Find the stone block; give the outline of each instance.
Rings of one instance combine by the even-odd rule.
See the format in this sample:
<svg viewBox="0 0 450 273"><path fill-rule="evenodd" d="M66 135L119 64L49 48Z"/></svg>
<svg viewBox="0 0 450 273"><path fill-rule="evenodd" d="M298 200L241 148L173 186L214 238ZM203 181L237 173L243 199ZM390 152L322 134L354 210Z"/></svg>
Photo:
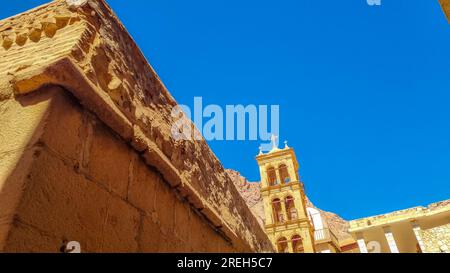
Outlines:
<svg viewBox="0 0 450 273"><path fill-rule="evenodd" d="M157 217L159 223L161 228L162 233L166 235L172 235L174 230L175 214L175 202L180 202L176 197L175 193L173 191L167 184L161 182L156 184L156 193L157 199L155 205L155 210Z"/></svg>
<svg viewBox="0 0 450 273"><path fill-rule="evenodd" d="M129 180L129 165L131 161L131 152L128 146L123 142L102 124L95 121L92 136L91 146L89 153L88 171L92 179L104 185L109 190L117 194L125 199L127 196L127 192Z"/></svg>
<svg viewBox="0 0 450 273"><path fill-rule="evenodd" d="M138 243L136 239L138 233L140 217L139 212L134 208L119 198L111 197L108 201L108 207L107 216L103 232L103 237L102 252L111 252L130 253L137 252L138 248Z"/></svg>
<svg viewBox="0 0 450 273"><path fill-rule="evenodd" d="M27 178L27 184L20 204L17 210L17 215L21 221L53 236L70 241L79 241L84 252L100 252L102 248L105 222L108 211L108 201L111 195L91 181L73 171L73 166L67 164L44 149L37 158ZM10 241L11 245L16 242Z"/></svg>
<svg viewBox="0 0 450 273"><path fill-rule="evenodd" d="M10 99L13 93L13 89L10 85L9 80L7 76L5 76L1 79L0 80L0 106L2 103L2 101ZM0 42L1 44L1 40L0 38Z"/></svg>
<svg viewBox="0 0 450 273"><path fill-rule="evenodd" d="M218 253L236 253L236 251L233 247L231 243L227 243L223 244L219 244L219 248Z"/></svg>
<svg viewBox="0 0 450 273"><path fill-rule="evenodd" d="M6 241L6 246L3 250L3 252L16 253L60 253L63 242L58 238L49 235L32 227L23 224L18 222L15 222L10 231L7 242Z"/></svg>
<svg viewBox="0 0 450 273"><path fill-rule="evenodd" d="M189 242L190 231L187 227L189 223L192 214L190 206L185 202L181 202L177 201L179 202L175 202L175 219L174 232L175 236L176 236L186 242Z"/></svg>
<svg viewBox="0 0 450 273"><path fill-rule="evenodd" d="M43 132L42 140L48 147L62 156L75 161L79 161L82 144L81 133L83 122L83 110L69 93L63 89L58 87L54 87L49 90L41 90L44 92L53 92L54 94L49 112L49 116Z"/></svg>
<svg viewBox="0 0 450 273"><path fill-rule="evenodd" d="M130 179L130 183L128 193L128 201L135 206L149 213L153 212L155 210L156 196L156 185L163 182L159 174L158 174L153 170L148 167L141 159L137 157L133 160L132 173L132 178Z"/></svg>
<svg viewBox="0 0 450 273"><path fill-rule="evenodd" d="M9 217L13 215L19 202L23 189L24 180L28 173L28 168L33 160L30 149L29 151L22 154L20 150L13 153L8 153L0 154L0 219L7 216Z"/></svg>
<svg viewBox="0 0 450 273"><path fill-rule="evenodd" d="M139 237L140 239L139 243L141 252L150 253L158 252L159 253L186 253L190 251L190 246L188 242L183 240L174 234L162 234L160 225L150 217L144 217L142 230ZM188 229L188 225L184 225L184 229Z"/></svg>
<svg viewBox="0 0 450 273"><path fill-rule="evenodd" d="M165 236L163 237L164 239L162 243L160 243L160 245L159 252L166 253L190 253L190 248L188 243L175 236Z"/></svg>
<svg viewBox="0 0 450 273"><path fill-rule="evenodd" d="M4 219L0 218L0 253L3 252L4 245L9 233L9 230L11 225L10 221L8 221L5 217Z"/></svg>
<svg viewBox="0 0 450 273"><path fill-rule="evenodd" d="M218 233L214 232L212 228L199 216L193 213L190 221L189 226L190 235L189 237L190 241L189 242L192 252L196 252L197 253L202 252L206 252L208 249L208 245L212 240L215 236L219 236Z"/></svg>
<svg viewBox="0 0 450 273"><path fill-rule="evenodd" d="M0 217L14 214L24 187L23 182L28 173L35 156L39 149L36 145L41 137L48 117L52 96L49 91L45 93L37 93L21 97L16 100L11 100L0 102L0 197Z"/></svg>
<svg viewBox="0 0 450 273"><path fill-rule="evenodd" d="M35 93L28 96L23 96L16 100L8 100L0 103L0 128L0 154L8 152L22 150L33 145L38 139L42 133L45 121L48 115L51 102L51 95Z"/></svg>
<svg viewBox="0 0 450 273"><path fill-rule="evenodd" d="M139 235L139 240L140 252L149 253L153 253L158 252L159 247L160 243L164 243L164 240L160 230L159 226L156 222L152 217L144 217L142 224L142 229Z"/></svg>

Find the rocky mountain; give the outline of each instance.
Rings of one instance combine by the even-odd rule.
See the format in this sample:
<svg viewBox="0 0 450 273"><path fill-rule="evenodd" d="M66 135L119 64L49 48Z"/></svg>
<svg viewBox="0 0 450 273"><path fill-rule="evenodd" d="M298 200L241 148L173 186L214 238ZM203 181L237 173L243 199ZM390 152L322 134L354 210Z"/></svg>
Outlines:
<svg viewBox="0 0 450 273"><path fill-rule="evenodd" d="M251 211L256 217L260 225L264 227L264 209L263 204L262 197L260 193L260 187L258 182L250 182L238 172L234 170L228 169L227 168L226 172L232 180L238 191L241 195L247 204Z"/></svg>

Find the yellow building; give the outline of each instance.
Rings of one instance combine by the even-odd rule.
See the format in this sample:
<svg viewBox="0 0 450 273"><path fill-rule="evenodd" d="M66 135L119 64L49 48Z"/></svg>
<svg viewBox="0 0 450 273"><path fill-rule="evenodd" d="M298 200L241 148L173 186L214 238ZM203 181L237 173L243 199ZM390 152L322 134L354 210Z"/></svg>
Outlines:
<svg viewBox="0 0 450 273"><path fill-rule="evenodd" d="M450 200L432 204L427 207L417 207L376 216L369 217L351 221L349 230L357 241L361 253L446 253L450 253Z"/></svg>
<svg viewBox="0 0 450 273"><path fill-rule="evenodd" d="M256 159L260 168L261 181L260 185L264 208L265 230L276 251L283 253L313 253L358 253L436 253L443 252L450 253L450 200L432 204L427 207L417 207L376 216L350 221L346 232L350 236L345 238L337 238L330 227L325 216L317 209L307 202L303 184L300 180L298 173L299 166L294 150L286 145L283 149L277 148L275 136L272 138L272 149L267 153L260 152Z"/></svg>
<svg viewBox="0 0 450 273"><path fill-rule="evenodd" d="M260 169L261 179L261 192L264 204L265 220L265 229L276 250L283 253L290 252L298 253L301 252L311 253L315 252L313 230L311 223L307 215L306 202L303 185L299 180L298 171L299 166L293 149L286 146L284 149L280 149L275 145L276 141L273 138L273 147L271 151L265 154L261 151L256 158Z"/></svg>
<svg viewBox="0 0 450 273"><path fill-rule="evenodd" d="M272 138L273 144L272 150L267 153L261 152L256 158L260 169L261 181L260 186L264 205L265 223L265 229L276 250L284 253L288 252L299 253L303 252L307 253L320 252L326 253L335 252L340 252L339 241L329 228L317 209L306 206L306 197L303 185L299 178L298 171L299 165L294 150L286 145L283 149L279 149L276 144L276 140Z"/></svg>

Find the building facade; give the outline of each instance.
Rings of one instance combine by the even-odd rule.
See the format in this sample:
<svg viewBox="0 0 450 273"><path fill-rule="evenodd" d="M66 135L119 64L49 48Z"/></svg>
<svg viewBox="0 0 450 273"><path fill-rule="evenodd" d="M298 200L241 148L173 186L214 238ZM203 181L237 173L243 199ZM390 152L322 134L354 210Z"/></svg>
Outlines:
<svg viewBox="0 0 450 273"><path fill-rule="evenodd" d="M335 235L327 220L320 210L314 207L309 201L305 193L304 185L298 174L299 165L294 150L286 145L283 149L278 149L274 138L272 150L267 153L260 152L256 159L258 163L261 177L261 192L264 208L265 230L276 251L282 253L424 253L450 253L450 200L432 204L427 207L417 207L380 215L350 221L345 229L349 236L344 238Z"/></svg>
<svg viewBox="0 0 450 273"><path fill-rule="evenodd" d="M286 145L282 150L278 148L274 138L272 150L266 153L261 152L256 158L260 169L261 181L260 186L264 207L265 225L265 229L276 251L283 253L306 253L321 252L325 253L340 252L339 241L330 229L318 210L306 205L307 201L303 184L300 180L298 172L299 166L294 150Z"/></svg>
<svg viewBox="0 0 450 273"><path fill-rule="evenodd" d="M450 200L432 204L427 207L417 207L376 216L368 217L351 221L349 230L357 241L361 253L450 253Z"/></svg>
<svg viewBox="0 0 450 273"><path fill-rule="evenodd" d="M265 220L265 229L276 250L282 253L292 252L295 253L311 253L315 252L314 244L313 229L310 221L307 215L306 204L306 200L303 185L299 180L298 171L299 166L292 148L286 146L283 150L277 148L274 141L273 149L269 153L265 154L261 152L256 158L260 169L261 177L261 192L264 204Z"/></svg>

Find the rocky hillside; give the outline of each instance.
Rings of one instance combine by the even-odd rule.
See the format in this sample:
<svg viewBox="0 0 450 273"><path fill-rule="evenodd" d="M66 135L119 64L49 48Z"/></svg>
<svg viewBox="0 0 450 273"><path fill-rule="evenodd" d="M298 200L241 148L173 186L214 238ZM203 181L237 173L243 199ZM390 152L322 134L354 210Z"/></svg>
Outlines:
<svg viewBox="0 0 450 273"><path fill-rule="evenodd" d="M262 199L260 192L260 187L258 182L250 182L238 172L227 168L226 172L232 180L238 191L242 196L249 207L251 211L256 217L260 225L264 227L264 211Z"/></svg>
<svg viewBox="0 0 450 273"><path fill-rule="evenodd" d="M234 184L239 192L241 194L248 205L252 212L257 218L261 226L265 225L264 224L264 210L259 184L258 182L250 182L237 171L228 169L226 171L234 183ZM348 233L349 223L337 215L333 213L322 210L314 206L314 204L307 198L307 206L310 207L315 208L319 210L323 218L328 224L328 226L333 233L337 236L339 240L344 240L349 238L352 236Z"/></svg>

